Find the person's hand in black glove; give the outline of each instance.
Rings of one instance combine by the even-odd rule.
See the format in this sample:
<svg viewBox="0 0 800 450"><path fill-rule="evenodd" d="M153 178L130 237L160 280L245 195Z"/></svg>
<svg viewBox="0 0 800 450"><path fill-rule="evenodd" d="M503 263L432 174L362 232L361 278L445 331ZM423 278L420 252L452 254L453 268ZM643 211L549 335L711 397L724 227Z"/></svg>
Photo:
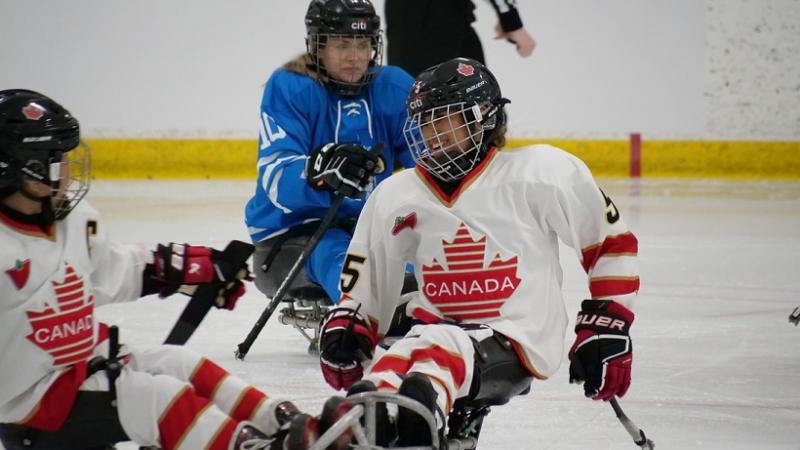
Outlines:
<svg viewBox="0 0 800 450"><path fill-rule="evenodd" d="M308 183L317 190L324 189L342 194L352 198L358 198L370 182L373 176L382 166L379 156L382 150L382 144L378 144L370 150L356 144L344 144L328 143L312 151L309 157L306 167L306 175Z"/></svg>

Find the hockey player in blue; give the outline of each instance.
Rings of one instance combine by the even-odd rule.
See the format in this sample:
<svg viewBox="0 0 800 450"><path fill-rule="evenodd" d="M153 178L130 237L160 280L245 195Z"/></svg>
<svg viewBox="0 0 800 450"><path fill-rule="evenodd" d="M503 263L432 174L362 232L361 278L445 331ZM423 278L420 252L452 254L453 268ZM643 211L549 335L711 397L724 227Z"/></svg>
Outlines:
<svg viewBox="0 0 800 450"><path fill-rule="evenodd" d="M402 133L406 117L405 100L414 81L404 70L391 66L382 66L382 43L379 18L369 0L312 0L305 15L307 52L274 72L266 84L261 105L257 184L254 195L246 205L246 221L252 240L257 244L254 259L257 286L268 298L273 296L305 246L306 242L331 205L334 190L347 195L338 212L337 221L324 235L291 287L319 284L335 304L340 300L339 279L353 227L368 196L376 184L390 175L398 163L406 167L414 166ZM378 156L368 151L380 143L384 150Z"/></svg>

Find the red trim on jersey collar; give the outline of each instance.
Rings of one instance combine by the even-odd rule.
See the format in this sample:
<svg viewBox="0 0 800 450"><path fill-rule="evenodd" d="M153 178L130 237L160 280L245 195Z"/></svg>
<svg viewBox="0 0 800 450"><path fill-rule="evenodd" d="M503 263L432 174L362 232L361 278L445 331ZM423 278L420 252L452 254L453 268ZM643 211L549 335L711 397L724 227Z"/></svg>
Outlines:
<svg viewBox="0 0 800 450"><path fill-rule="evenodd" d="M51 240L55 240L55 227L49 223L45 229L36 224L26 223L11 217L0 210L0 221L14 230L22 234L38 237L42 237Z"/></svg>
<svg viewBox="0 0 800 450"><path fill-rule="evenodd" d="M419 165L416 164L415 171L422 181L446 207L451 207L457 200L460 196L462 192L466 190L484 171L497 152L497 147L491 147L486 156L475 168L462 179L453 193L449 195L442 190L436 178Z"/></svg>

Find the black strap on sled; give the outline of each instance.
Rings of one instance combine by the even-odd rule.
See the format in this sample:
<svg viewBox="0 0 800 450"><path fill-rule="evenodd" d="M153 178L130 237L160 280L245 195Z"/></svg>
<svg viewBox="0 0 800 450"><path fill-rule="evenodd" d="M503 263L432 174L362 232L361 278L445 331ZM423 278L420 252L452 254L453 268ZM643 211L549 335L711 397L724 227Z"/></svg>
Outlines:
<svg viewBox="0 0 800 450"><path fill-rule="evenodd" d="M116 407L116 394L115 381L119 376L122 366L119 355L120 346L119 341L119 330L117 326L110 326L108 330L109 334L109 356L106 358L99 356L91 359L88 364L87 378L99 371L105 371L108 379L110 397L112 406Z"/></svg>

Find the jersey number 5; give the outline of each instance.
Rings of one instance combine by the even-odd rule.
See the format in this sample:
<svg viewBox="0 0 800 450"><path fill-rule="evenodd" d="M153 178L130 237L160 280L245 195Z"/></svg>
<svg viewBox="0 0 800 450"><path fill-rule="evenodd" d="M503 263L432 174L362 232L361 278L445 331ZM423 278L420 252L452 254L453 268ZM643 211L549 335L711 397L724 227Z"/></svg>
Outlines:
<svg viewBox="0 0 800 450"><path fill-rule="evenodd" d="M97 236L98 232L98 224L96 220L88 220L86 224L86 238L87 248L90 255L92 251L91 238Z"/></svg>
<svg viewBox="0 0 800 450"><path fill-rule="evenodd" d="M363 265L367 258L351 254L348 253L343 264L342 274L340 280L340 288L343 293L349 293L354 287L360 275L359 271L357 267Z"/></svg>
<svg viewBox="0 0 800 450"><path fill-rule="evenodd" d="M619 212L617 208L614 203L609 196L607 196L600 188L600 191L603 196L605 200L606 206L606 218L609 224L614 224L619 220L620 216Z"/></svg>

